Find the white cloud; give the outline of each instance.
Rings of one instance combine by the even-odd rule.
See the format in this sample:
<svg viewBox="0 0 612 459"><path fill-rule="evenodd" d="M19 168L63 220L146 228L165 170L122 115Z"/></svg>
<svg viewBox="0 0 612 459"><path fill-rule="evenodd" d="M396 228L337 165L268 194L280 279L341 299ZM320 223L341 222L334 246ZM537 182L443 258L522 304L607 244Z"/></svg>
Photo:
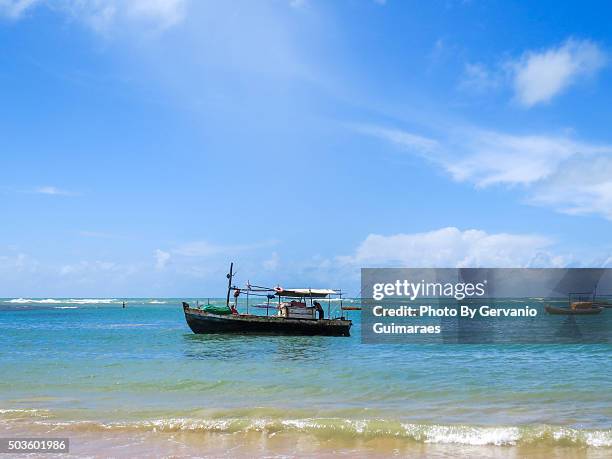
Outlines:
<svg viewBox="0 0 612 459"><path fill-rule="evenodd" d="M224 278L227 267L231 261L236 261L235 272L240 272L244 279L255 278L264 271L272 272L276 270L280 261L279 255L275 251L267 258L270 248L278 243L274 240L264 241L247 244L217 244L203 240L185 243L168 248L158 248L153 252L154 262L153 267L150 262L143 270L154 268L157 273L163 272L167 276L175 275L201 279L213 279L213 285L219 285L218 280Z"/></svg>
<svg viewBox="0 0 612 459"><path fill-rule="evenodd" d="M264 261L263 264L264 269L271 271L273 271L277 269L279 265L280 261L280 258L277 252L273 252L270 257L270 258Z"/></svg>
<svg viewBox="0 0 612 459"><path fill-rule="evenodd" d="M24 253L15 253L17 254L5 255L0 255L0 272L3 272L5 275L11 273L26 271L31 273L37 270L39 263L35 260L33 260Z"/></svg>
<svg viewBox="0 0 612 459"><path fill-rule="evenodd" d="M530 107L536 104L546 102L562 92L580 77L595 74L605 63L606 59L605 55L598 45L588 40L581 40L569 39L560 46L537 52L531 51L526 53L518 60L509 64L514 74L514 88L516 97L519 103L526 107Z"/></svg>
<svg viewBox="0 0 612 459"><path fill-rule="evenodd" d="M74 193L69 191L63 190L53 186L43 186L35 189L34 192L39 194L54 195L69 196L74 195Z"/></svg>
<svg viewBox="0 0 612 459"><path fill-rule="evenodd" d="M427 154L437 151L440 146L438 141L427 137L402 130L373 125L361 124L349 124L348 126L358 132L380 138L397 145L405 148L409 148L416 152Z"/></svg>
<svg viewBox="0 0 612 459"><path fill-rule="evenodd" d="M557 173L537 186L532 193L531 200L534 204L550 206L563 213L574 215L585 215L592 214L601 215L612 221L612 157L597 157L588 159L580 158L572 159L562 164Z"/></svg>
<svg viewBox="0 0 612 459"><path fill-rule="evenodd" d="M64 265L59 268L59 273L63 276L79 274L83 274L94 275L105 272L113 273L116 275L120 273L124 274L131 269L126 270L126 267L117 264L113 262L97 260L95 261L82 261L77 263Z"/></svg>
<svg viewBox="0 0 612 459"><path fill-rule="evenodd" d="M501 76L497 73L489 69L485 65L478 63L473 64L469 63L465 65L463 78L459 86L464 89L469 89L477 91L487 91L498 87L502 80Z"/></svg>
<svg viewBox="0 0 612 459"><path fill-rule="evenodd" d="M534 204L550 206L561 212L573 214L597 214L612 220L612 145L592 143L576 140L567 135L516 135L477 129L465 129L447 134L446 138L439 140L425 138L413 133L374 126L367 128L361 126L357 131L374 136L426 158L435 165L442 168L456 180L470 183L480 188L497 185L514 186L520 185L528 195L528 201Z"/></svg>
<svg viewBox="0 0 612 459"><path fill-rule="evenodd" d="M95 231L88 231L84 230L86 231L80 231L77 233L81 236L86 237L96 238L111 239L117 237L115 234L103 232Z"/></svg>
<svg viewBox="0 0 612 459"><path fill-rule="evenodd" d="M0 14L13 19L19 19L25 11L32 9L36 6L45 5L55 11L65 13L74 18L83 22L98 32L104 32L114 25L130 22L138 22L159 29L165 29L180 23L186 15L187 0L92 0L88 1L76 0L0 0Z"/></svg>
<svg viewBox="0 0 612 459"><path fill-rule="evenodd" d="M602 145L577 141L565 135L515 135L483 130L468 130L453 136L446 147L447 151L441 152L437 157L456 180L472 182L481 187L498 184L514 185L516 184L529 185L547 178L559 172L564 161L576 157L591 157L595 155L612 155L612 145Z"/></svg>
<svg viewBox="0 0 612 459"><path fill-rule="evenodd" d="M359 285L360 267L420 267L424 268L509 267L564 267L575 264L573 254L566 254L558 252L554 241L547 237L535 234L491 233L477 229L461 230L455 227L446 227L418 233L403 233L387 235L369 234L350 254L331 258L315 257L301 268L300 278L314 281L312 285L332 286L341 286L345 289L349 288L348 296L360 296L359 290L351 290ZM600 266L602 260L596 260L595 264L586 262L584 266Z"/></svg>
<svg viewBox="0 0 612 459"><path fill-rule="evenodd" d="M468 128L448 133L445 139L438 140L424 137L411 132L377 126L358 125L357 131L374 136L414 153L421 155L442 166L458 181L468 181L483 187L496 184L530 184L546 178L557 171L563 161L576 156L608 155L612 154L612 145L598 144L578 141L564 135L515 135L492 131Z"/></svg>
<svg viewBox="0 0 612 459"><path fill-rule="evenodd" d="M156 249L155 254L156 264L155 262L155 267L157 270L161 270L165 268L168 262L170 261L171 255L170 253L159 249Z"/></svg>
<svg viewBox="0 0 612 459"><path fill-rule="evenodd" d="M128 1L116 0L97 0L89 2L84 2L76 0L65 0L60 4L69 15L85 23L98 32L106 32L113 26L132 23L137 23L157 29L162 30L178 24L184 19L186 12L186 0L132 0Z"/></svg>
<svg viewBox="0 0 612 459"><path fill-rule="evenodd" d="M514 92L514 97L519 105L528 108L541 103L546 103L583 78L593 75L607 64L607 54L595 43L588 40L578 40L570 38L558 46L538 51L531 50L524 53L520 57L504 61L490 66L480 63L466 63L462 77L459 83L461 89L483 92L494 90L507 85L511 86Z"/></svg>
<svg viewBox="0 0 612 459"><path fill-rule="evenodd" d="M271 240L252 244L240 244L230 245L214 244L207 241L196 241L180 245L176 248L170 251L174 254L189 257L205 257L222 254L234 254L272 246L276 244L276 241Z"/></svg>
<svg viewBox="0 0 612 459"><path fill-rule="evenodd" d="M388 236L371 234L358 246L354 254L346 257L339 257L338 261L349 265L378 267L385 266L400 267L404 266L417 267L523 267L546 266L557 267L564 266L567 260L563 257L549 253L548 248L552 245L552 241L545 237L536 235L499 233L491 234L484 231L473 229L462 231L454 226L421 233L397 234Z"/></svg>
<svg viewBox="0 0 612 459"><path fill-rule="evenodd" d="M165 28L170 27L179 23L184 19L186 7L185 0L130 0L126 6L126 14L131 17L142 19L147 19L158 23L161 27Z"/></svg>
<svg viewBox="0 0 612 459"><path fill-rule="evenodd" d="M25 11L36 4L40 2L40 0L0 0L0 16L6 17L10 19L16 19L20 18Z"/></svg>

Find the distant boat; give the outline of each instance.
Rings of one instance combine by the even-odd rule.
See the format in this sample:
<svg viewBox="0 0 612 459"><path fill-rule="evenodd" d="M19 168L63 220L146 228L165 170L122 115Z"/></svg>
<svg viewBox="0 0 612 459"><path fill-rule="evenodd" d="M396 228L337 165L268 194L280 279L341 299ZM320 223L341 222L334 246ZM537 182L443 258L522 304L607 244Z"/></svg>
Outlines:
<svg viewBox="0 0 612 459"><path fill-rule="evenodd" d="M558 315L591 315L598 314L603 310L602 306L595 303L596 297L595 292L584 292L580 293L568 293L568 301L569 307L557 307L549 305L545 305L545 309L549 314Z"/></svg>
<svg viewBox="0 0 612 459"><path fill-rule="evenodd" d="M590 315L599 314L604 308L597 306L592 306L588 308L579 309L563 308L546 305L545 309L549 314L558 315Z"/></svg>
<svg viewBox="0 0 612 459"><path fill-rule="evenodd" d="M229 273L226 306L213 305L195 308L184 302L182 303L186 321L191 330L197 334L213 334L218 333L295 335L350 336L351 321L342 316L334 318L325 318L323 307L317 300L329 300L333 297L340 298L340 310L344 309L342 305L342 294L341 290L300 288L285 289L280 287L271 288L254 286L249 283L246 288L239 288L232 285L233 275L233 262ZM263 306L269 313L270 308L276 310L276 315L258 315L248 314L248 302L250 296L266 298L267 304ZM243 292L247 298L247 314L242 314L237 311L238 299ZM230 296L233 291L234 303L230 305ZM332 309L328 302L328 317ZM276 304L270 305L272 299Z"/></svg>

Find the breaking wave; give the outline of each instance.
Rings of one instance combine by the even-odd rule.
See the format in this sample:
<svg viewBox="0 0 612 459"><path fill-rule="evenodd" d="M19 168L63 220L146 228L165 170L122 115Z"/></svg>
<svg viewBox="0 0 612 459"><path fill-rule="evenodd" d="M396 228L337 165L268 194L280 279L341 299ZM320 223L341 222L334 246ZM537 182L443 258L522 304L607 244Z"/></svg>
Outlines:
<svg viewBox="0 0 612 459"><path fill-rule="evenodd" d="M182 418L172 418L133 422L118 422L102 423L91 421L71 421L63 422L33 421L39 425L52 426L54 431L58 429L85 431L123 431L237 433L260 432L269 435L275 435L281 433L308 434L331 438L338 437L360 439L387 437L420 443L443 444L454 444L478 446L517 446L531 444L539 444L605 448L612 447L612 429L602 430L585 430L559 426L543 425L519 426L491 426L418 424L384 420L352 420L336 418L274 419L266 418L216 418L204 419Z"/></svg>
<svg viewBox="0 0 612 459"><path fill-rule="evenodd" d="M130 298L130 300L114 298L48 298L44 299L40 298L19 298L1 300L0 301L7 304L22 305L47 305L64 304L87 305L120 305L124 302L127 304L152 304L157 305L176 303L162 299L140 299Z"/></svg>
<svg viewBox="0 0 612 459"><path fill-rule="evenodd" d="M116 299L101 299L103 298L95 299L80 298L76 299L55 299L51 298L43 299L18 298L7 301L7 303L16 304L106 304L121 303L121 301Z"/></svg>

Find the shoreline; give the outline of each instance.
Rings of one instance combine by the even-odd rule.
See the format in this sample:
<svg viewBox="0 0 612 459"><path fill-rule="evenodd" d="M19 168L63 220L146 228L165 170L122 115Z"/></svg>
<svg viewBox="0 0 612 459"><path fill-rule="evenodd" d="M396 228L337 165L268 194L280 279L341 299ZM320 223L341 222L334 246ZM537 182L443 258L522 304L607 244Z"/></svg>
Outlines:
<svg viewBox="0 0 612 459"><path fill-rule="evenodd" d="M0 409L0 437L53 437L70 439L70 453L75 455L129 457L149 455L179 457L189 456L238 457L266 456L271 457L331 457L339 454L348 457L386 457L393 456L430 457L452 457L458 455L498 458L538 457L547 458L608 458L612 450L612 429L579 429L566 426L539 425L505 426L487 426L452 424L420 424L378 419L309 418L286 419L270 417L251 417L165 418L123 421L104 421L59 419L46 410Z"/></svg>
<svg viewBox="0 0 612 459"><path fill-rule="evenodd" d="M276 457L338 457L362 458L399 456L406 457L454 457L458 456L509 459L524 457L569 459L576 458L602 459L610 456L610 447L594 447L570 442L554 441L550 438L543 441L525 441L514 444L497 445L491 444L470 444L451 442L435 443L391 436L341 436L315 432L257 430L233 432L193 430L167 430L154 428L121 430L111 428L106 429L99 426L88 429L71 425L39 426L22 426L16 428L0 427L0 435L18 437L32 435L52 437L68 437L70 441L70 455L97 457L140 457L144 456L169 457L251 457L255 456Z"/></svg>

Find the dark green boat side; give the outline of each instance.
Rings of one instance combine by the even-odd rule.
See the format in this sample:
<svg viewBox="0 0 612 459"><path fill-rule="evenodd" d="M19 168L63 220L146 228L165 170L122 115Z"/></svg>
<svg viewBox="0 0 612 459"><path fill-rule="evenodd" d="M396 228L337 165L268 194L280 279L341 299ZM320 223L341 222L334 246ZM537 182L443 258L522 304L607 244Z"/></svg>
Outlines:
<svg viewBox="0 0 612 459"><path fill-rule="evenodd" d="M238 314L229 314L225 315L213 314L200 309L190 307L188 303L183 302L183 309L188 326L195 334L213 334L224 333L247 334L278 335L332 336L350 336L350 329L352 325L352 321L343 318L329 319L308 319L288 318L276 316L262 316Z"/></svg>

